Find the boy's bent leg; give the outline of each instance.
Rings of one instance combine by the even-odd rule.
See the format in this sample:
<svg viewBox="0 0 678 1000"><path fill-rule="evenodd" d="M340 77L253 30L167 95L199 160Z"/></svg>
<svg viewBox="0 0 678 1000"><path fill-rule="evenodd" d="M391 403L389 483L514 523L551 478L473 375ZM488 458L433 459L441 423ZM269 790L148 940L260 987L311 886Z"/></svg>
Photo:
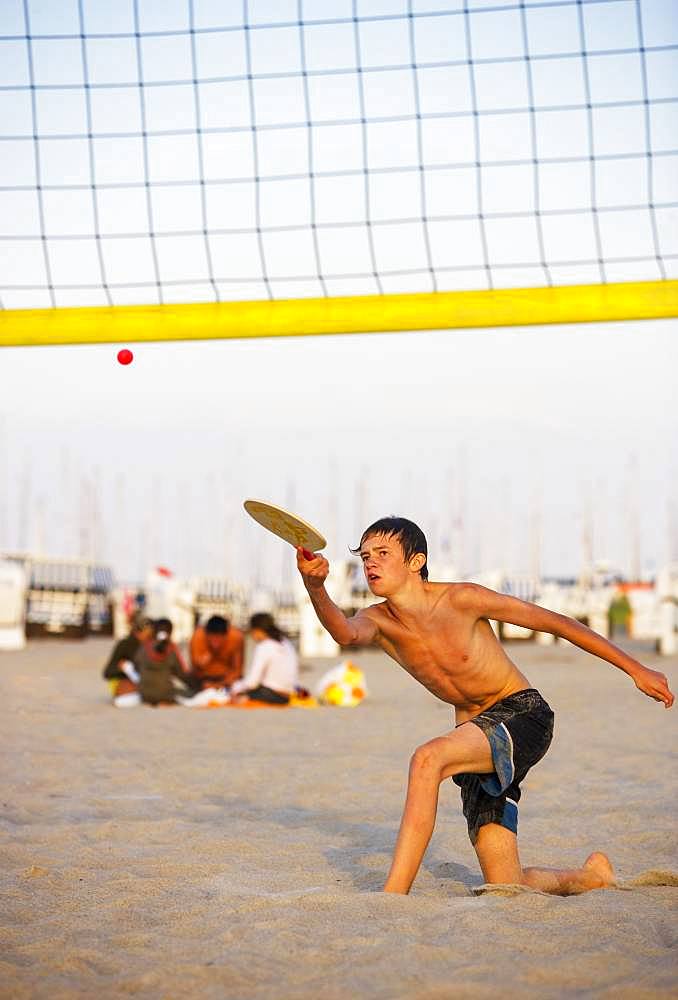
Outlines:
<svg viewBox="0 0 678 1000"><path fill-rule="evenodd" d="M480 827L474 847L479 861L484 880L487 884L523 884L523 872L519 858L516 833L497 823L489 823Z"/></svg>
<svg viewBox="0 0 678 1000"><path fill-rule="evenodd" d="M490 742L478 726L464 725L443 736L432 740L417 749L410 762L407 797L390 871L384 888L385 892L408 893L415 878L434 828L440 782L446 778L465 772L488 774L494 770Z"/></svg>
<svg viewBox="0 0 678 1000"><path fill-rule="evenodd" d="M520 863L515 833L498 824L491 823L482 826L478 832L475 847L485 882L489 884L522 884L546 893L561 895L570 895L613 886L615 882L613 869L606 855L596 851L588 857L580 869L558 869L530 867L523 869Z"/></svg>

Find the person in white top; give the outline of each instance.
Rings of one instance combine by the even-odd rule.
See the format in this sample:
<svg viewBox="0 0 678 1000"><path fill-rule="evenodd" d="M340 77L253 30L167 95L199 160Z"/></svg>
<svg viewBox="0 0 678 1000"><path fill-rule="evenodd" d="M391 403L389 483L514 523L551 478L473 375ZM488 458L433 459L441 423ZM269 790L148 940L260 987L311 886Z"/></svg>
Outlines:
<svg viewBox="0 0 678 1000"><path fill-rule="evenodd" d="M249 700L274 704L287 704L298 683L298 657L295 648L275 623L273 617L266 613L257 613L250 618L249 633L256 645L254 655L245 677L234 682L230 690L231 696L241 696Z"/></svg>

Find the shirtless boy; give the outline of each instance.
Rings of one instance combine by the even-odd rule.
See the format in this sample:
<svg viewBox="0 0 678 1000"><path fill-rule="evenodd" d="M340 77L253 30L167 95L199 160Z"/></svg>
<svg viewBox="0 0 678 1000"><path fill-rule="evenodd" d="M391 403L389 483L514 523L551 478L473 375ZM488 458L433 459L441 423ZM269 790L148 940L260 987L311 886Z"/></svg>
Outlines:
<svg viewBox="0 0 678 1000"><path fill-rule="evenodd" d="M560 636L628 673L638 689L669 709L674 699L663 674L648 669L592 630L568 617L470 583L428 583L426 538L414 522L389 516L374 523L364 533L358 550L370 591L384 600L348 618L330 599L324 587L330 564L320 554L309 560L297 549L297 564L319 620L338 643L380 647L432 693L454 707L456 728L418 747L411 758L406 802L386 887L386 892L409 893L434 829L440 782L451 777L459 785L468 828L486 883L520 883L548 893L566 895L614 885L614 872L605 854L593 852L579 869L561 870L521 867L517 844L517 807L522 779L547 751L553 733L553 712L506 653L491 628L488 618Z"/></svg>

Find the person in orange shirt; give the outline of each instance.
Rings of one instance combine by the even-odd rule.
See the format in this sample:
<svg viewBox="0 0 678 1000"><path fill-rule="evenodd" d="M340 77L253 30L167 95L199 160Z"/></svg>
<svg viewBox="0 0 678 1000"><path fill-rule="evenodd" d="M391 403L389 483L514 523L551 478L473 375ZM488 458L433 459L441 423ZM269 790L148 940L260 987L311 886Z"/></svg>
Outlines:
<svg viewBox="0 0 678 1000"><path fill-rule="evenodd" d="M213 615L204 626L199 626L195 631L190 642L191 675L190 680L191 687L196 692L207 688L228 687L243 676L244 637L241 631L231 626L226 619L218 615Z"/></svg>

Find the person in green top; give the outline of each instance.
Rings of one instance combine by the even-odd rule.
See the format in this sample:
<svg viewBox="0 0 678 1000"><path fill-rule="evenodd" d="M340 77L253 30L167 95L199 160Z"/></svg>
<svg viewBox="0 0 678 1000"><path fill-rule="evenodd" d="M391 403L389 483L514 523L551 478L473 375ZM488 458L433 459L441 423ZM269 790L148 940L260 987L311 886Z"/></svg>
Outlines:
<svg viewBox="0 0 678 1000"><path fill-rule="evenodd" d="M143 702L153 706L175 704L177 691L173 678L183 681L188 673L188 669L177 647L171 640L172 622L166 618L161 618L155 622L153 639L142 644L135 657L135 665L139 674L139 693Z"/></svg>
<svg viewBox="0 0 678 1000"><path fill-rule="evenodd" d="M615 594L615 596L609 606L608 615L609 636L611 640L617 631L623 634L628 634L632 608L625 592Z"/></svg>
<svg viewBox="0 0 678 1000"><path fill-rule="evenodd" d="M129 634L116 643L102 672L103 678L107 681L114 705L121 707L138 703L137 698L130 698L130 695L135 695L138 689L139 676L134 663L135 656L144 643L151 639L154 633L154 625L151 619L138 614L131 619Z"/></svg>

